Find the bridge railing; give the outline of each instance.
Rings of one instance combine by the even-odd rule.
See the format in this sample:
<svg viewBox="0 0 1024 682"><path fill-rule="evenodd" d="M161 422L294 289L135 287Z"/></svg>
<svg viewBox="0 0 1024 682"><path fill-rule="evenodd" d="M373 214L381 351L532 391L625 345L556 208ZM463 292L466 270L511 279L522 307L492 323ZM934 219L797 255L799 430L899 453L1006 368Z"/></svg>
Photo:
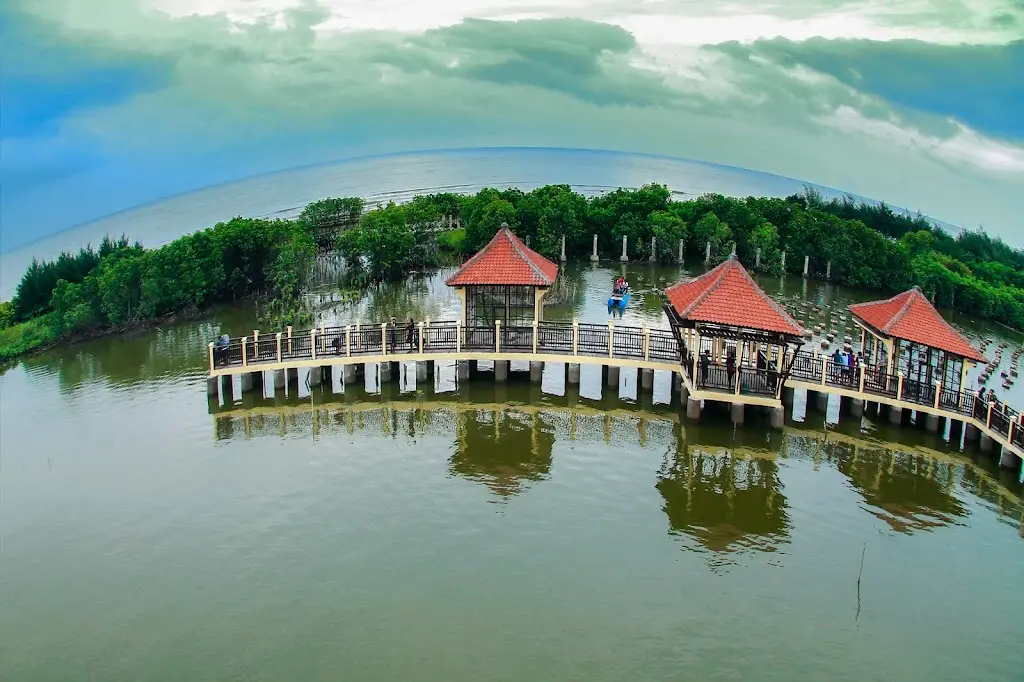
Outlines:
<svg viewBox="0 0 1024 682"><path fill-rule="evenodd" d="M777 393L779 376L777 371L773 370L743 367L739 369L740 385L740 392L744 394L749 394L763 396L775 396Z"/></svg>
<svg viewBox="0 0 1024 682"><path fill-rule="evenodd" d="M907 402L923 405L933 406L935 403L935 395L936 387L931 383L908 378L904 378L900 398Z"/></svg>
<svg viewBox="0 0 1024 682"><path fill-rule="evenodd" d="M804 381L812 383L820 383L822 376L822 362L820 357L809 353L798 353L794 359L793 363L790 370L790 376L800 381Z"/></svg>
<svg viewBox="0 0 1024 682"><path fill-rule="evenodd" d="M939 407L948 411L955 412L967 416L973 416L976 394L944 388L940 391L939 402Z"/></svg>
<svg viewBox="0 0 1024 682"><path fill-rule="evenodd" d="M680 351L680 347L673 333L667 330L650 330L649 335L649 358L654 359L678 362L682 360Z"/></svg>
<svg viewBox="0 0 1024 682"><path fill-rule="evenodd" d="M537 328L538 340L538 349L546 353L563 354L573 354L573 323L543 322L538 324ZM523 348L524 351L529 351L529 348Z"/></svg>

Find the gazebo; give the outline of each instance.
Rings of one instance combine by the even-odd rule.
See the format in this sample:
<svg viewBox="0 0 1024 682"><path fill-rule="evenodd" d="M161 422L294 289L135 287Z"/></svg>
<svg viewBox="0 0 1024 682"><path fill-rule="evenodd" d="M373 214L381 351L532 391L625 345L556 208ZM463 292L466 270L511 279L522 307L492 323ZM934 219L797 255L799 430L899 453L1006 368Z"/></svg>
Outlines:
<svg viewBox="0 0 1024 682"><path fill-rule="evenodd" d="M462 302L462 323L467 326L493 326L499 321L502 327L530 325L543 319L543 298L557 277L558 266L529 248L503 223L491 241L459 268L445 283L455 288Z"/></svg>
<svg viewBox="0 0 1024 682"><path fill-rule="evenodd" d="M888 299L847 306L861 330L861 347L866 362L889 375L902 373L905 381L914 382L919 386L929 387L940 380L944 390L959 392L965 389L967 371L976 363L986 362L984 356L944 320L920 289L916 287Z"/></svg>
<svg viewBox="0 0 1024 682"><path fill-rule="evenodd" d="M676 284L666 289L665 311L682 346L687 368L697 389L739 394L744 393L779 399L782 384L803 341L804 329L757 285L733 254L729 259L703 275Z"/></svg>

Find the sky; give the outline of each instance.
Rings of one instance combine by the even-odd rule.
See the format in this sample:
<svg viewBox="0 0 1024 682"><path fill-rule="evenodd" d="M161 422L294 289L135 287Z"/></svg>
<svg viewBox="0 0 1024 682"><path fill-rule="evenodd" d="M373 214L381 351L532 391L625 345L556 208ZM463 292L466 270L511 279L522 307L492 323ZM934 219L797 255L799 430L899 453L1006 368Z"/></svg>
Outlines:
<svg viewBox="0 0 1024 682"><path fill-rule="evenodd" d="M3 0L0 17L0 251L103 215L192 189L296 166L381 153L481 146L555 146L663 154L780 174L905 206L955 225L984 228L1018 246L1024 241L1024 0L723 0L474 0Z"/></svg>

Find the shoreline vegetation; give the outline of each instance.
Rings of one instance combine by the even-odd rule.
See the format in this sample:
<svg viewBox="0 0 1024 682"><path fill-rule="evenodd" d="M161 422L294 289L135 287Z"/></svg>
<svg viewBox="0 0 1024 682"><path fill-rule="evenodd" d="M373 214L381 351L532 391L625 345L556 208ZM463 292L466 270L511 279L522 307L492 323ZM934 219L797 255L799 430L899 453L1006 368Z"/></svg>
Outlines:
<svg viewBox="0 0 1024 682"><path fill-rule="evenodd" d="M856 203L852 198L825 200L811 188L787 198L735 198L712 194L676 202L666 187L654 184L631 190L620 189L588 198L561 184L528 191L486 188L473 195L439 194L419 196L406 203L367 207L360 198L325 199L309 204L295 220L236 218L179 238L159 248L147 249L125 237L104 237L97 249L89 246L49 261L34 261L22 276L13 300L0 303L0 362L60 344L143 328L157 322L195 314L217 304L255 298L261 325L272 328L311 323L312 315L302 300L318 254L334 253L346 263L342 284L355 290L438 266L447 254L462 257L482 248L504 221L535 250L554 259L560 255L563 234L569 259L588 258L595 233L602 258L619 258L623 237L627 237L630 260L648 259L653 236L659 262L675 263L681 239L688 259L701 261L710 242L712 263L720 261L734 248L741 262L752 268L758 247L761 251L760 272L801 275L805 256L809 256L811 277L821 277L831 261L830 280L851 287L893 294L916 284L939 306L990 319L1018 331L1024 330L1024 253L977 229L952 236L920 215L897 213L884 204Z"/></svg>

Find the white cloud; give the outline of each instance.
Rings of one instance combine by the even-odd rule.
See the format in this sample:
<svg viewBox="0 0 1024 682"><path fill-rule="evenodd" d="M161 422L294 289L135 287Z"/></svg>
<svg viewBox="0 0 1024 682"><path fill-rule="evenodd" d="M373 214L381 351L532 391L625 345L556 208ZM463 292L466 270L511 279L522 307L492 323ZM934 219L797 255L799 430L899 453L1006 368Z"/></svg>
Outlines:
<svg viewBox="0 0 1024 682"><path fill-rule="evenodd" d="M978 168L1001 173L1019 174L1024 172L1024 148L990 139L959 123L950 121L956 128L956 134L943 138L929 135L900 123L897 119L885 120L868 118L854 108L844 105L828 116L817 117L816 121L847 133L862 135L893 144L914 151L922 151L940 160L952 163L968 163Z"/></svg>

